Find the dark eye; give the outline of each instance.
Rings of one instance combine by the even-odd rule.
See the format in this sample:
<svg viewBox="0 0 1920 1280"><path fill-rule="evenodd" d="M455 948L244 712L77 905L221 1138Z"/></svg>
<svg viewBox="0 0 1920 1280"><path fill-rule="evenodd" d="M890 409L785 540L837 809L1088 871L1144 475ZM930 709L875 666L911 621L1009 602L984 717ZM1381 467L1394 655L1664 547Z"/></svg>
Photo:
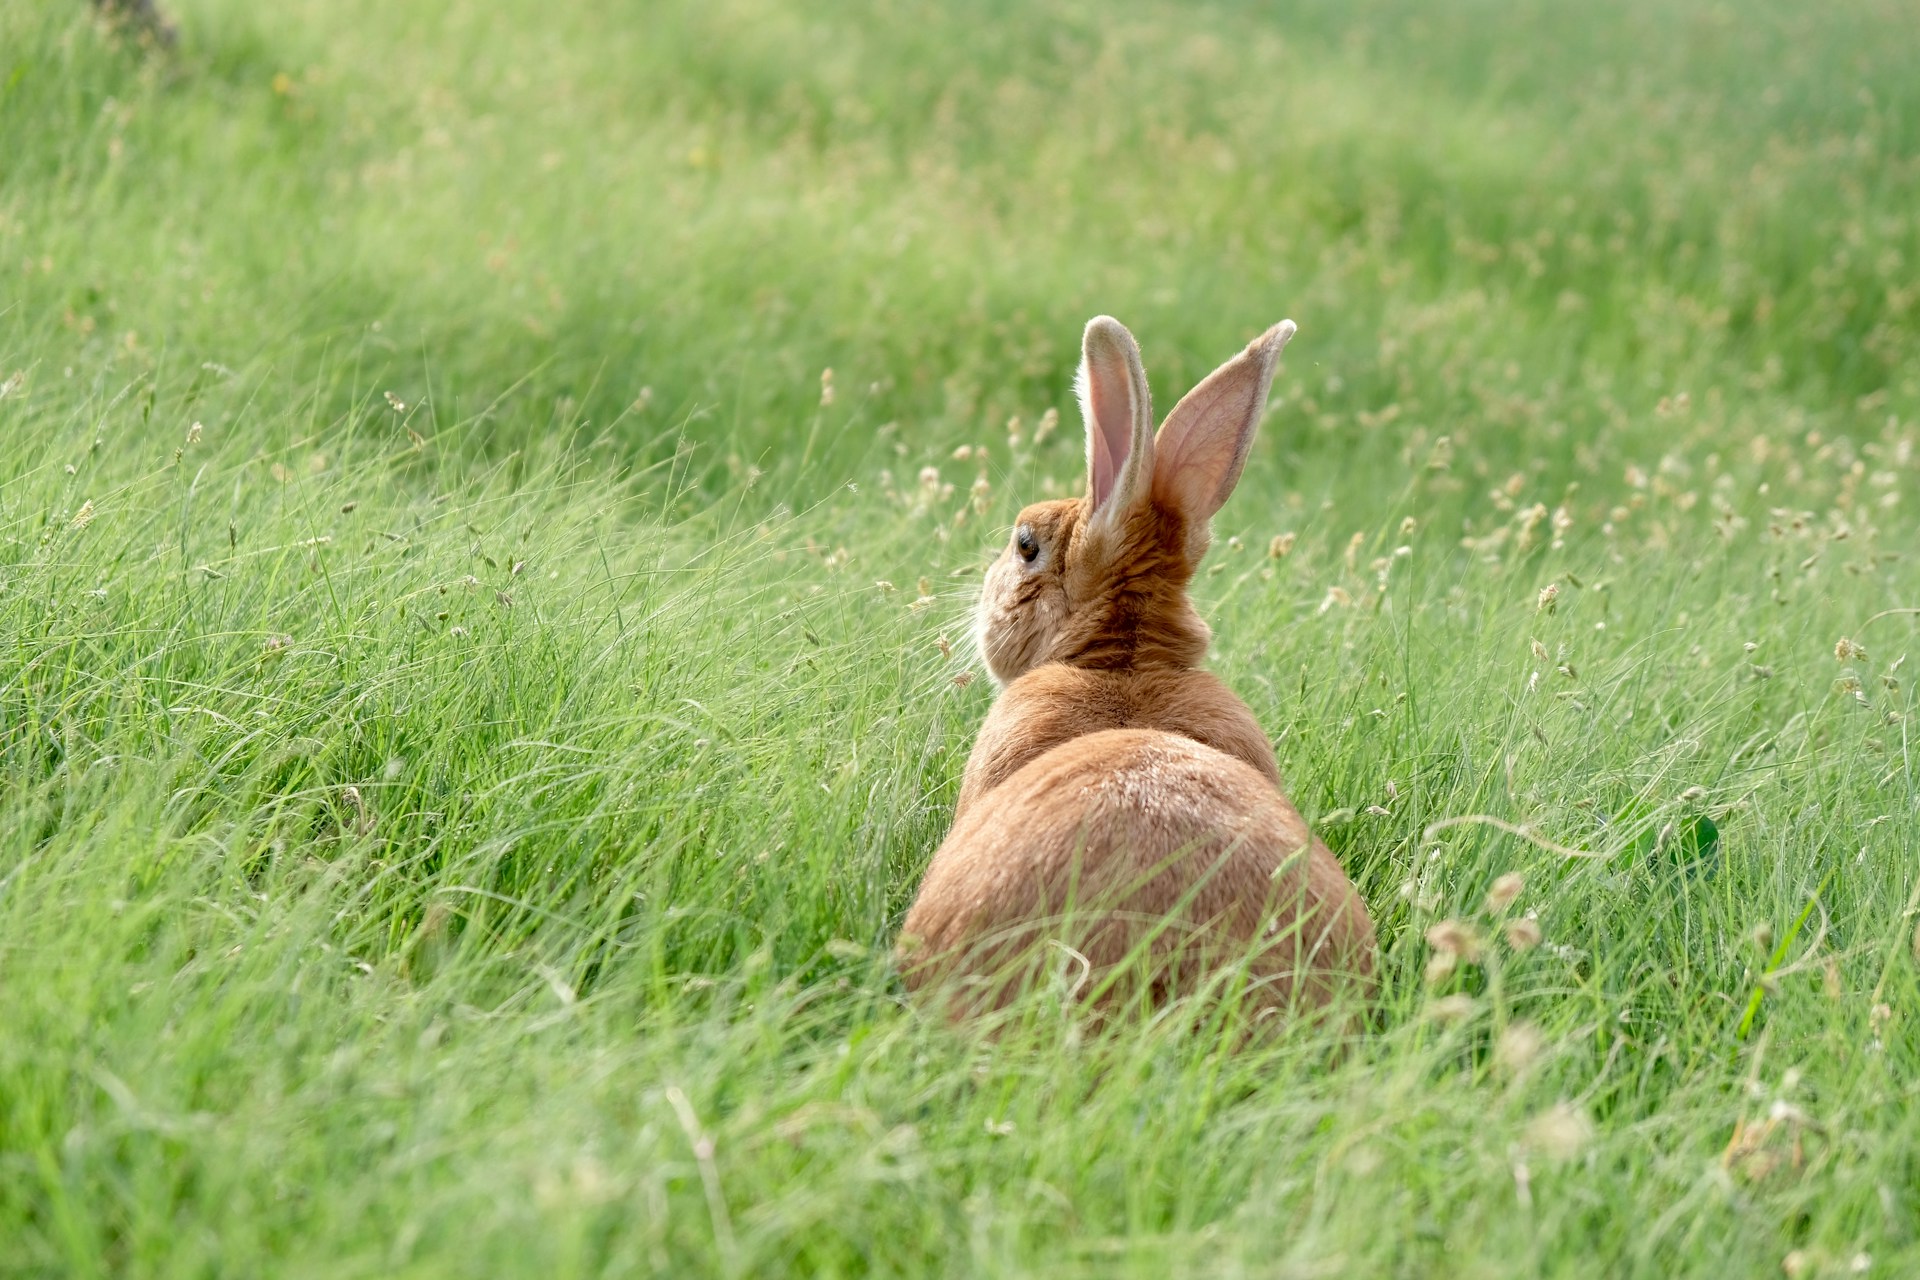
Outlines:
<svg viewBox="0 0 1920 1280"><path fill-rule="evenodd" d="M1030 526L1022 524L1015 532L1015 546L1022 559L1027 562L1032 562L1038 555L1039 545Z"/></svg>

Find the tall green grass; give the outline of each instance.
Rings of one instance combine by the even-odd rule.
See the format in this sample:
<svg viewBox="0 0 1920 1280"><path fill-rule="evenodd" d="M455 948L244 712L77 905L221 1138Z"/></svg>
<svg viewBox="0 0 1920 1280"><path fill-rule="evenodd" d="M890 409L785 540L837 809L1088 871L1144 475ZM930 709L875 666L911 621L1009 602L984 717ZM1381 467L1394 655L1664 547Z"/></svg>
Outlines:
<svg viewBox="0 0 1920 1280"><path fill-rule="evenodd" d="M74 3L0 7L0 1265L9 1274L1853 1274L1920 1268L1920 820L1911 761L1920 487L1920 67L1914 6L1243 4L473 5L178 3L178 46L151 51ZM1384 988L1357 1039L1308 1026L1252 1050L1179 1018L1096 1030L1043 990L994 1039L931 1024L906 1003L887 957L990 695L966 648L976 575L1021 502L1081 483L1070 377L1081 323L1104 310L1139 334L1162 406L1272 320L1300 321L1260 442L1195 592L1218 637L1212 664L1269 728L1296 800L1341 855L1381 926ZM1506 873L1525 881L1510 907L1485 901Z"/></svg>

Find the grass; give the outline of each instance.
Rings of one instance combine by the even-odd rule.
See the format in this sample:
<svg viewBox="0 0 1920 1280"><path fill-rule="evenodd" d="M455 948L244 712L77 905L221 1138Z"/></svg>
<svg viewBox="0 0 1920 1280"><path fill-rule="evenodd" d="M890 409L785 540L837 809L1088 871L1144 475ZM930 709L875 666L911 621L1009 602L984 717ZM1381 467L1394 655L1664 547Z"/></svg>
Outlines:
<svg viewBox="0 0 1920 1280"><path fill-rule="evenodd" d="M1920 813L1911 758L1920 543L1920 72L1912 4L1341 4L674 5L179 1L170 52L104 30L77 1L0 9L0 556L0 1271L16 1275L513 1274L1907 1275L1920 1269ZM1138 333L1162 404L1281 315L1302 324L1198 594L1221 673L1272 733L1295 799L1342 856L1382 929L1384 990L1357 1040L1306 1026L1254 1051L1168 1021L1089 1032L1044 991L993 1041L930 1024L907 1006L886 957L991 694L963 648L972 582L1020 502L1080 483L1070 376L1080 324L1106 310ZM1544 943L1513 947L1505 926L1530 917ZM1478 953L1446 972L1432 936Z"/></svg>

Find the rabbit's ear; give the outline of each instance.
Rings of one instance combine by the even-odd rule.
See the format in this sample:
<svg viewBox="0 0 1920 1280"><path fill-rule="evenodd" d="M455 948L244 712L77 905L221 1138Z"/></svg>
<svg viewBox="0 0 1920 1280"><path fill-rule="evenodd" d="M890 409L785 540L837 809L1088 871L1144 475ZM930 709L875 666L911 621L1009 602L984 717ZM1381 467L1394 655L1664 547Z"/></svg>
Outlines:
<svg viewBox="0 0 1920 1280"><path fill-rule="evenodd" d="M1095 514L1116 515L1147 494L1153 470L1153 417L1149 394L1137 344L1127 329L1111 317L1099 316L1088 322L1083 339L1083 358L1075 383L1086 425L1090 504Z"/></svg>
<svg viewBox="0 0 1920 1280"><path fill-rule="evenodd" d="M1157 504L1180 512L1196 525L1202 525L1224 504L1239 479L1267 399L1268 390L1280 352L1297 328L1291 320L1283 320L1193 388L1172 410L1157 435L1153 493Z"/></svg>

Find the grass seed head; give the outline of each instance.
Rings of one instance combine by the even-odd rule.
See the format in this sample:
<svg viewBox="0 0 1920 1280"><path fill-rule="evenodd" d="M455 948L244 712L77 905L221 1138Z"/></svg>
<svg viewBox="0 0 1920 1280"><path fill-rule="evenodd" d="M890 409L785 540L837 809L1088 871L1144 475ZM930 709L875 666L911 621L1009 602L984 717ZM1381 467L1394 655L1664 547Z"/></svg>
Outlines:
<svg viewBox="0 0 1920 1280"><path fill-rule="evenodd" d="M74 514L70 522L70 528L77 531L85 529L94 519L96 512L95 505L92 500L88 498Z"/></svg>
<svg viewBox="0 0 1920 1280"><path fill-rule="evenodd" d="M1535 1117L1526 1128L1526 1141L1529 1149L1551 1160L1564 1162L1578 1155L1591 1142L1595 1127L1583 1110L1571 1103L1562 1100Z"/></svg>
<svg viewBox="0 0 1920 1280"><path fill-rule="evenodd" d="M1540 945L1543 935L1540 927L1536 921L1528 918L1518 918L1505 923L1504 932L1509 945L1515 952L1524 952Z"/></svg>
<svg viewBox="0 0 1920 1280"><path fill-rule="evenodd" d="M1520 894L1524 888L1524 878L1518 873L1510 872L1502 875L1496 879L1486 898L1486 907L1489 913L1496 915L1504 912Z"/></svg>
<svg viewBox="0 0 1920 1280"><path fill-rule="evenodd" d="M1516 1021L1508 1026L1499 1036L1494 1049L1495 1065L1506 1074L1513 1077L1521 1076L1537 1062L1546 1046L1545 1036L1535 1024L1527 1021Z"/></svg>
<svg viewBox="0 0 1920 1280"><path fill-rule="evenodd" d="M1853 660L1864 660L1868 656L1865 648L1851 638L1841 637L1836 644L1834 650L1836 659L1843 662Z"/></svg>
<svg viewBox="0 0 1920 1280"><path fill-rule="evenodd" d="M1450 918L1435 923L1428 928L1425 935L1427 941L1435 952L1453 956L1456 960L1471 963L1478 959L1481 951L1481 941L1476 931L1468 924L1457 919Z"/></svg>

